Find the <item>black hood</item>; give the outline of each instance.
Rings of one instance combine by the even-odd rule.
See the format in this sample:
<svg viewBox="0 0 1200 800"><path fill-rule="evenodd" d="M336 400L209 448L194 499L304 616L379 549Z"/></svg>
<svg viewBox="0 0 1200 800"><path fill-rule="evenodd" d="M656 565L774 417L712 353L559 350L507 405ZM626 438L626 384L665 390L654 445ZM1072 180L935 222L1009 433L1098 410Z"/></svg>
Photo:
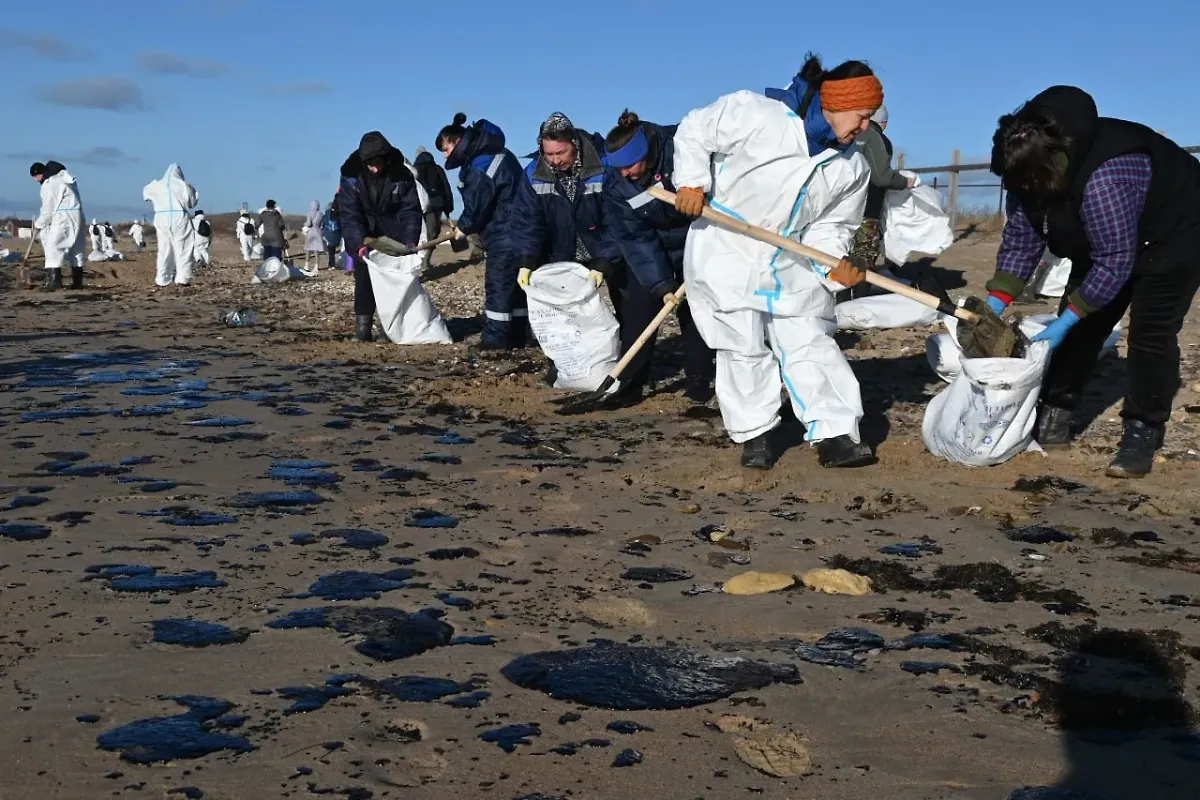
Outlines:
<svg viewBox="0 0 1200 800"><path fill-rule="evenodd" d="M1076 86L1053 86L1036 96L1025 106L1028 111L1037 112L1056 123L1069 140L1068 163L1072 168L1080 164L1095 140L1098 130L1099 116L1096 104L1091 95Z"/></svg>
<svg viewBox="0 0 1200 800"><path fill-rule="evenodd" d="M43 173L44 178L48 178L66 170L66 168L62 163L52 160L46 162L45 169Z"/></svg>
<svg viewBox="0 0 1200 800"><path fill-rule="evenodd" d="M373 158L383 158L391 168L395 164L403 164L403 156L402 152L390 144L384 135L376 130L363 135L358 148L348 156L341 169L342 176L349 177L360 177L363 171L363 163Z"/></svg>
<svg viewBox="0 0 1200 800"><path fill-rule="evenodd" d="M423 166L429 164L434 164L436 163L432 154L426 151L417 155L414 161L414 166Z"/></svg>

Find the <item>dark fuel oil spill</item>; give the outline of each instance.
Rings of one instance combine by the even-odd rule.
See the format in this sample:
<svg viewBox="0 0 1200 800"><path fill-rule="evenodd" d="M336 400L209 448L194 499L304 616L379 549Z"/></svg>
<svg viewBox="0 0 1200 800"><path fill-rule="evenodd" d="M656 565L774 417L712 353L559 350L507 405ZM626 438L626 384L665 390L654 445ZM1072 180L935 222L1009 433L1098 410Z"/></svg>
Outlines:
<svg viewBox="0 0 1200 800"><path fill-rule="evenodd" d="M431 510L419 510L410 516L406 524L409 527L434 529L433 528L453 529L459 525L458 520L450 515Z"/></svg>
<svg viewBox="0 0 1200 800"><path fill-rule="evenodd" d="M388 544L389 540L387 536L381 533L360 529L333 529L322 533L320 538L336 538L342 540L342 546L353 549L368 550L380 547Z"/></svg>
<svg viewBox="0 0 1200 800"><path fill-rule="evenodd" d="M240 417L210 417L186 421L185 424L193 427L210 428L220 428L237 427L254 424L252 420Z"/></svg>
<svg viewBox="0 0 1200 800"><path fill-rule="evenodd" d="M456 433L451 432L440 435L434 439L435 444L442 445L466 445L475 443L475 438L462 436Z"/></svg>
<svg viewBox="0 0 1200 800"><path fill-rule="evenodd" d="M477 681L459 682L443 678L419 676L395 676L376 681L365 682L371 692L404 702L433 702L448 697L474 692L481 687Z"/></svg>
<svg viewBox="0 0 1200 800"><path fill-rule="evenodd" d="M461 547L457 548L442 548L433 550L425 553L425 557L434 561L454 560L464 558L477 558L480 554L479 550L469 547Z"/></svg>
<svg viewBox="0 0 1200 800"><path fill-rule="evenodd" d="M1047 544L1069 542L1076 540L1074 534L1050 527L1037 525L1013 529L1005 532L1005 537L1012 541L1030 544Z"/></svg>
<svg viewBox="0 0 1200 800"><path fill-rule="evenodd" d="M648 583L661 583L692 580L695 574L681 568L673 567L634 567L624 571L621 576L625 580Z"/></svg>
<svg viewBox="0 0 1200 800"><path fill-rule="evenodd" d="M615 768L630 767L642 763L644 757L642 752L633 748L627 748L618 753L611 766Z"/></svg>
<svg viewBox="0 0 1200 800"><path fill-rule="evenodd" d="M445 465L459 465L463 462L459 456L444 454L428 453L421 456L416 459L417 461Z"/></svg>
<svg viewBox="0 0 1200 800"><path fill-rule="evenodd" d="M428 473L424 471L405 467L393 467L382 470L377 473L377 478L382 481L405 482L413 480L428 480Z"/></svg>
<svg viewBox="0 0 1200 800"><path fill-rule="evenodd" d="M49 527L38 524L30 523L13 522L0 524L0 536L18 541L31 541L45 539L50 536L51 531Z"/></svg>
<svg viewBox="0 0 1200 800"><path fill-rule="evenodd" d="M12 511L27 508L32 508L50 501L45 496L29 495L20 495L13 498L4 510Z"/></svg>
<svg viewBox="0 0 1200 800"><path fill-rule="evenodd" d="M304 470L317 469L325 469L336 465L332 462L316 459L300 459L277 459L272 462L272 468L293 469L300 469Z"/></svg>
<svg viewBox="0 0 1200 800"><path fill-rule="evenodd" d="M484 690L479 690L446 700L445 704L454 708L467 709L475 709L480 707L482 703L491 697L491 693Z"/></svg>
<svg viewBox="0 0 1200 800"><path fill-rule="evenodd" d="M314 487L323 486L335 486L343 479L335 473L318 469L293 467L273 466L268 473L269 478L283 481L286 485Z"/></svg>
<svg viewBox="0 0 1200 800"><path fill-rule="evenodd" d="M351 634L364 637L354 648L360 654L377 661L388 662L416 655L451 643L454 636L454 628L434 616L422 613L409 613L398 609L382 607L321 607L298 610L266 624L268 628L279 629L326 628L342 634Z"/></svg>
<svg viewBox="0 0 1200 800"><path fill-rule="evenodd" d="M373 573L352 570L334 573L320 577L306 592L293 595L297 598L319 597L328 600L361 600L369 598L378 599L383 592L396 590L404 587L404 582L416 575L415 571L404 569L397 569L382 573Z"/></svg>
<svg viewBox="0 0 1200 800"><path fill-rule="evenodd" d="M654 728L645 726L633 721L625 720L617 720L609 723L606 727L607 730L617 733L626 735L630 735L642 732L653 732Z"/></svg>
<svg viewBox="0 0 1200 800"><path fill-rule="evenodd" d="M213 698L196 696L179 696L171 699L188 709L184 714L139 720L105 732L97 736L97 744L101 749L120 752L123 760L144 764L197 758L219 751L249 752L255 748L246 738L219 732L219 719L233 707L229 702Z"/></svg>
<svg viewBox="0 0 1200 800"><path fill-rule="evenodd" d="M928 674L938 674L942 671L958 672L960 670L955 665L945 662L904 661L900 663L900 668L904 671L918 676Z"/></svg>
<svg viewBox="0 0 1200 800"><path fill-rule="evenodd" d="M302 491L274 491L250 493L241 493L223 503L231 508L250 509L262 508L269 509L301 507L315 505L325 502L325 498L309 489Z"/></svg>
<svg viewBox="0 0 1200 800"><path fill-rule="evenodd" d="M251 633L247 630L234 630L222 625L191 619L170 618L153 621L153 641L160 643L193 647L205 647L213 645L239 644L245 641Z"/></svg>
<svg viewBox="0 0 1200 800"><path fill-rule="evenodd" d="M987 603L1003 603L1024 600L1034 602L1067 604L1081 607L1084 599L1076 592L1066 589L1051 589L1037 582L1021 580L1007 567L993 562L939 565L931 578L921 578L906 564L867 558L851 559L838 554L825 560L829 567L842 569L871 578L876 591L933 592L959 590L968 590Z"/></svg>
<svg viewBox="0 0 1200 800"><path fill-rule="evenodd" d="M137 512L137 516L154 517L165 524L181 527L205 527L237 523L237 516L222 513L191 509L186 506L170 506L160 509Z"/></svg>
<svg viewBox="0 0 1200 800"><path fill-rule="evenodd" d="M86 571L108 581L109 588L115 591L132 592L144 592L167 591L184 592L204 588L217 588L227 586L226 582L218 579L215 572L207 571L196 571L177 574L158 574L158 568L144 565L99 565L88 567Z"/></svg>
<svg viewBox="0 0 1200 800"><path fill-rule="evenodd" d="M602 642L586 647L533 653L516 658L501 670L505 678L524 688L541 691L557 699L596 707L623 710L670 710L688 708L719 700L738 692L759 689L777 682L795 684L803 682L795 665L754 662L737 656L723 656L675 647L644 647Z"/></svg>
<svg viewBox="0 0 1200 800"><path fill-rule="evenodd" d="M513 753L519 745L532 745L531 737L541 736L541 729L538 723L508 725L483 732L478 736L482 741L497 744L505 753Z"/></svg>
<svg viewBox="0 0 1200 800"><path fill-rule="evenodd" d="M293 701L293 705L284 710L285 714L306 713L323 708L330 700L355 694L357 690L343 685L350 682L360 680L360 676L352 675L339 675L330 677L322 686L294 686L277 689L276 694L282 698Z"/></svg>

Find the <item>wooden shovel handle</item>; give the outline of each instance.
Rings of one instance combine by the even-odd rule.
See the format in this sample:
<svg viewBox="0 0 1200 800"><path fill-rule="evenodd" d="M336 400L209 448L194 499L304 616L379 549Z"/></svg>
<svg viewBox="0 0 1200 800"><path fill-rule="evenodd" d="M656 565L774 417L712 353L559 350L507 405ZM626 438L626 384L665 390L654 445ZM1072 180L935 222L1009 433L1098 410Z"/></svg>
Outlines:
<svg viewBox="0 0 1200 800"><path fill-rule="evenodd" d="M673 295L674 303L665 303L661 310L630 347L626 353L610 372L609 376L615 380L620 378L622 373L645 345L655 334L661 326L685 297L686 285L681 285Z"/></svg>
<svg viewBox="0 0 1200 800"><path fill-rule="evenodd" d="M748 237L808 258L831 268L836 267L841 259L810 247L789 238L721 212L706 204L702 212L703 218L722 227L742 234ZM944 302L934 296L872 271L866 271L866 282L895 294L903 296L941 313L953 316L970 323L976 323L980 320L978 315ZM674 205L675 194L660 186L652 186L648 191L652 197Z"/></svg>

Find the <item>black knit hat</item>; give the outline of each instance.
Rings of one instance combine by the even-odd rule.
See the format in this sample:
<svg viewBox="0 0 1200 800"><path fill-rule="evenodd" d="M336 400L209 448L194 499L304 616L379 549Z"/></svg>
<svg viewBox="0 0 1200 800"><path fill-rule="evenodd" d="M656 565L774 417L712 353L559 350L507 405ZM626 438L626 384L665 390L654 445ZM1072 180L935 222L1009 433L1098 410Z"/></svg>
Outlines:
<svg viewBox="0 0 1200 800"><path fill-rule="evenodd" d="M30 168L30 176L44 175L47 166L41 162L34 162Z"/></svg>

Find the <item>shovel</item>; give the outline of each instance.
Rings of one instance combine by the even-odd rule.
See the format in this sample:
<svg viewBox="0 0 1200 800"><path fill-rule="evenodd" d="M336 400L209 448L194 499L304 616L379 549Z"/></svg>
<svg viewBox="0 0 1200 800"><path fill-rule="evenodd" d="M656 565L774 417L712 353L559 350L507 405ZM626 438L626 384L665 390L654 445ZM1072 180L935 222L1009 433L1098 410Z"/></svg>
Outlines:
<svg viewBox="0 0 1200 800"><path fill-rule="evenodd" d="M23 289L29 289L33 286L28 266L28 262L36 239L36 232L31 231L30 243L27 247L23 257L17 268L17 285Z"/></svg>
<svg viewBox="0 0 1200 800"><path fill-rule="evenodd" d="M433 249L442 244L455 238L457 231L452 231L437 238L415 247L409 247L388 237L377 237L363 241L365 245L386 255L397 257L412 255L419 252Z"/></svg>
<svg viewBox="0 0 1200 800"><path fill-rule="evenodd" d="M623 372L684 298L687 286L682 286L672 295L674 302L669 304L665 303L662 309L605 378L595 391L580 393L562 400L555 413L562 415L575 415L589 412L604 398Z"/></svg>

